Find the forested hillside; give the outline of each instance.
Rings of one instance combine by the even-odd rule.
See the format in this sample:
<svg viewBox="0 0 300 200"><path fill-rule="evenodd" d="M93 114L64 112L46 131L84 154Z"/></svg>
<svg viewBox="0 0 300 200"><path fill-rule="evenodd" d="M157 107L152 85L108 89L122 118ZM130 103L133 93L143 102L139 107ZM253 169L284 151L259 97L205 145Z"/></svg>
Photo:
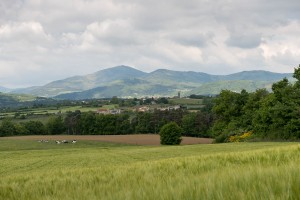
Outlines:
<svg viewBox="0 0 300 200"><path fill-rule="evenodd" d="M295 140L300 138L300 65L295 70L293 77L296 79L296 83L292 83L286 78L272 85L272 93L270 93L264 89L260 89L255 92L249 93L245 90L239 93L234 92L227 90L222 91L216 100L213 110L216 116L216 120L212 128L212 132L219 142L236 141L243 140L245 136L251 138L272 139L284 139Z"/></svg>

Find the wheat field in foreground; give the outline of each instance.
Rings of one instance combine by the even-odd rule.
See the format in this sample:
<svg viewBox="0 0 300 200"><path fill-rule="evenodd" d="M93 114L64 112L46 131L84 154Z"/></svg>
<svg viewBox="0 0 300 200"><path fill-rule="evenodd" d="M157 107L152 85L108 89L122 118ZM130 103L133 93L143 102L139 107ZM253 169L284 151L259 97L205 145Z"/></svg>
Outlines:
<svg viewBox="0 0 300 200"><path fill-rule="evenodd" d="M54 141L47 143L39 143L35 141L27 141L7 139L1 139L0 144L0 199L28 199L32 200L43 199L165 199L300 199L300 145L296 143L248 143L210 144L179 146L138 146L90 141L81 141L75 144L56 145Z"/></svg>

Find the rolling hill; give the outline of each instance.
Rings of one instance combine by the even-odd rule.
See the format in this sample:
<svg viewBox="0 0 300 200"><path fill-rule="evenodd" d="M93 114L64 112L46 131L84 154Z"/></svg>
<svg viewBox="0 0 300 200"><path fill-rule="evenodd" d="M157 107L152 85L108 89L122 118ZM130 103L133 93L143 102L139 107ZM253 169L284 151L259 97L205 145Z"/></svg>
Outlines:
<svg viewBox="0 0 300 200"><path fill-rule="evenodd" d="M108 86L103 86L84 91L64 94L59 95L54 98L61 99L68 99L77 100L91 98L110 98L114 96L129 98L145 96L168 96L176 92L176 87L162 85L160 84L152 84L148 82L137 79L128 79L120 81Z"/></svg>
<svg viewBox="0 0 300 200"><path fill-rule="evenodd" d="M1 93L0 91L0 108L9 106L10 107L24 106L28 105L29 102L32 102L36 100L37 98L31 95L25 94L13 94Z"/></svg>
<svg viewBox="0 0 300 200"><path fill-rule="evenodd" d="M33 87L29 88L19 89L13 92L19 93L23 93L35 95L40 96L50 97L55 96L66 93L77 92L92 89L101 86L105 86L115 81L120 80L136 77L143 77L146 73L143 72L130 67L124 66L119 66L111 68L102 70L95 73L84 76L76 76L61 80L58 80L45 85L40 87Z"/></svg>
<svg viewBox="0 0 300 200"><path fill-rule="evenodd" d="M235 91L239 91L244 88L249 91L253 91L259 88L265 88L270 89L273 83L285 77L292 79L292 73L275 73L261 70L247 71L226 75L213 75L200 72L186 71L175 71L164 69L155 70L149 74L127 66L119 66L99 71L95 73L84 76L76 76L52 82L43 86L19 89L13 92L46 97L55 97L61 99L77 99L100 98L105 98L114 96L123 97L161 96L175 96L179 90L183 95L196 94L217 94L223 89L227 89Z"/></svg>

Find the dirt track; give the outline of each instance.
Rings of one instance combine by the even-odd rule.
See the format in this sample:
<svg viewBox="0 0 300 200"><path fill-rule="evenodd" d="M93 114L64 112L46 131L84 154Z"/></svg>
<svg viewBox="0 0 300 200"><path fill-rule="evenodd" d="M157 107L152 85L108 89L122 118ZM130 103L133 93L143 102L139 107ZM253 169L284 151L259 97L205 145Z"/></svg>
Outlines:
<svg viewBox="0 0 300 200"><path fill-rule="evenodd" d="M54 135L32 136L25 136L7 137L3 137L3 139L10 139L31 140L79 140L77 141L84 140L97 141L110 142L141 145L160 145L160 139L159 135L149 134L136 134L134 135ZM185 145L192 144L211 144L213 140L214 139L204 138L182 137L182 139L183 139L181 144Z"/></svg>

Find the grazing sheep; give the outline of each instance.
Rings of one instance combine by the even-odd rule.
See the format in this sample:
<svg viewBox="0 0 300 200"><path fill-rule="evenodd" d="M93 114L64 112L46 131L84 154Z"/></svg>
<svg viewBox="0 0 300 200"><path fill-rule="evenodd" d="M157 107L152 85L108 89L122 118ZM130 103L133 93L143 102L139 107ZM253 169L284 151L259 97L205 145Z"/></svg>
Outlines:
<svg viewBox="0 0 300 200"><path fill-rule="evenodd" d="M38 142L44 143L48 143L50 141L46 140L38 140Z"/></svg>
<svg viewBox="0 0 300 200"><path fill-rule="evenodd" d="M60 141L56 141L56 144L61 144L61 142Z"/></svg>
<svg viewBox="0 0 300 200"><path fill-rule="evenodd" d="M62 143L70 143L66 140L62 140Z"/></svg>
<svg viewBox="0 0 300 200"><path fill-rule="evenodd" d="M73 140L72 143L74 144L78 141L75 140Z"/></svg>

